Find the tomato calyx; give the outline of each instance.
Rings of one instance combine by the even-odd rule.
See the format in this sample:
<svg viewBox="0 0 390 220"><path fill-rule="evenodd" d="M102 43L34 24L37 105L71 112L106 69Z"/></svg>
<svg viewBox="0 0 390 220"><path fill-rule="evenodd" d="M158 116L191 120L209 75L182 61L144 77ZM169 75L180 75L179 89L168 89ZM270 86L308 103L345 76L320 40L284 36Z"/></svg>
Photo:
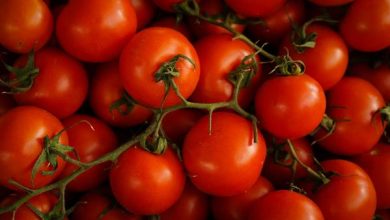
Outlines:
<svg viewBox="0 0 390 220"><path fill-rule="evenodd" d="M124 91L123 90L122 96L117 100L113 102L110 106L109 110L112 114L114 110L118 111L121 115L126 115L130 112L131 112L135 105L136 104L134 100Z"/></svg>
<svg viewBox="0 0 390 220"><path fill-rule="evenodd" d="M3 63L7 71L8 71L13 74L15 74L8 78L10 79L0 79L0 85L4 86L9 89L9 91L5 93L20 93L28 91L33 86L34 80L38 75L39 73L39 69L35 67L35 63L34 59L35 55L33 50L28 55L27 61L24 67L18 68L19 67L14 67L5 63Z"/></svg>
<svg viewBox="0 0 390 220"><path fill-rule="evenodd" d="M283 76L300 75L304 73L305 66L303 62L299 60L294 60L287 54L288 55L281 56L277 56L274 61L276 64L274 68L270 71L270 74L275 73L275 72L279 75Z"/></svg>
<svg viewBox="0 0 390 220"><path fill-rule="evenodd" d="M245 56L243 59L242 59L239 66L235 69L229 73L228 78L231 83L235 86L237 86L241 88L246 87L249 85L252 79L256 74L258 70L258 64L255 58L256 54L256 53ZM240 82L239 84L237 83Z"/></svg>

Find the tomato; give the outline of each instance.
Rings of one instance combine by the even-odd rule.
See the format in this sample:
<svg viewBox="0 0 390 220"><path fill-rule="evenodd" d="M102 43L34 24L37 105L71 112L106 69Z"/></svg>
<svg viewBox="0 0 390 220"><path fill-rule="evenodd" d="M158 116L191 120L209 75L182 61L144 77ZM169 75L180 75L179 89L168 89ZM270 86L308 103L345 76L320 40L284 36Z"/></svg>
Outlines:
<svg viewBox="0 0 390 220"><path fill-rule="evenodd" d="M185 136L192 127L200 118L204 116L204 113L200 111L192 109L180 109L182 110L178 110L171 112L165 116L162 122L162 127L166 136L167 137L172 141L175 143L180 144L184 141Z"/></svg>
<svg viewBox="0 0 390 220"><path fill-rule="evenodd" d="M390 176L388 172L387 172L390 168L390 149L388 144L378 143L371 151L360 155L356 157L355 161L367 172L371 179L375 187L376 192L377 196L377 208L382 209L386 209L390 208L390 188L389 190Z"/></svg>
<svg viewBox="0 0 390 220"><path fill-rule="evenodd" d="M356 77L344 77L341 81L328 91L327 104L327 115L333 119L336 123L335 129L329 136L323 128L316 134L316 138L321 146L325 149L333 153L345 155L355 155L369 151L379 140L384 130L379 111L385 104L383 98L377 89L367 81Z"/></svg>
<svg viewBox="0 0 390 220"><path fill-rule="evenodd" d="M63 8L58 17L56 27L56 35L61 46L70 54L83 61L92 62L98 62L109 61L118 57L123 47L136 31L137 21L135 12L129 0L96 0L93 4L88 0L72 0Z"/></svg>
<svg viewBox="0 0 390 220"><path fill-rule="evenodd" d="M323 220L325 219L318 206L311 200L307 197L303 195L293 191L285 190L279 190L270 192L262 197L256 201L253 205L248 218L250 220L260 219L265 220L286 220L284 219L295 220L309 219L314 220Z"/></svg>
<svg viewBox="0 0 390 220"><path fill-rule="evenodd" d="M34 212L29 206L29 205L33 207L43 214L49 213L54 207L57 201L57 199L53 194L49 193L44 193L36 196L32 198L26 203L21 206L14 212L10 212L0 215L0 219L5 220L41 220L41 218L37 215ZM20 196L12 194L4 198L0 203L0 207L4 207L13 204L16 200L20 198Z"/></svg>
<svg viewBox="0 0 390 220"><path fill-rule="evenodd" d="M370 220L374 216L376 205L376 195L374 186L366 173L357 165L351 162L343 160L328 160L320 163L326 172L335 172L336 174L330 177L330 182L327 183L319 187L314 193L313 200L320 208L326 220L327 219L338 220L345 219Z"/></svg>
<svg viewBox="0 0 390 220"><path fill-rule="evenodd" d="M265 17L270 15L274 13L279 9L283 7L287 0L275 0L271 1L265 0L225 0L226 4L238 14L247 17Z"/></svg>
<svg viewBox="0 0 390 220"><path fill-rule="evenodd" d="M165 27L174 29L182 34L190 40L192 39L192 35L187 25L182 21L180 21L178 22L176 18L172 16L168 16L161 18L153 23L152 22L151 26L156 27Z"/></svg>
<svg viewBox="0 0 390 220"><path fill-rule="evenodd" d="M179 58L175 65L179 75L173 79L183 97L188 98L195 89L199 78L200 67L197 54L191 43L181 34L173 29L160 27L153 27L144 29L136 34L128 43L123 50L120 59L119 67L120 75L123 85L128 94L141 104L155 108L166 107L178 104L182 101L180 99L171 88L165 99L165 85L162 79L156 83L156 73L162 64L169 61L178 55L182 55L193 61L193 64L189 61L183 58Z"/></svg>
<svg viewBox="0 0 390 220"><path fill-rule="evenodd" d="M208 196L197 189L188 181L185 186L184 190L178 201L174 205L164 212L159 215L161 220L185 219L186 220L202 220L207 219L208 211Z"/></svg>
<svg viewBox="0 0 390 220"><path fill-rule="evenodd" d="M262 175L266 177L273 183L278 186L286 186L292 181L298 179L303 178L307 176L307 172L301 165L297 164L295 166L295 175L292 170L292 169L286 166L279 164L281 163L287 165L292 165L293 159L291 152L287 143L284 142L280 143L274 143L272 146L268 145L268 157L267 157ZM303 138L291 140L291 142L300 161L306 165L313 168L315 166L313 158L314 156L309 142Z"/></svg>
<svg viewBox="0 0 390 220"><path fill-rule="evenodd" d="M379 91L382 95L385 100L386 103L390 102L390 69L387 65L383 64L377 67L372 68L366 63L361 63L363 62L352 65L349 72L354 76L360 77L368 81L374 85Z"/></svg>
<svg viewBox="0 0 390 220"><path fill-rule="evenodd" d="M17 103L21 105L33 105L44 109L50 112L59 118L64 118L76 112L82 105L87 95L88 89L88 81L87 74L82 64L72 57L60 50L53 48L45 48L35 53L35 67L39 69L39 75L34 79L33 86L25 92L13 94ZM27 60L27 56L22 56L16 61L15 66L24 66Z"/></svg>
<svg viewBox="0 0 390 220"><path fill-rule="evenodd" d="M69 140L69 145L73 147L78 157L81 162L90 162L97 159L105 154L114 150L117 145L117 138L111 128L101 121L93 117L86 115L73 115L64 119L63 122L64 126L68 128L67 132ZM71 191L85 191L96 187L106 179L111 163L104 163L95 166L77 177L67 185L67 189ZM78 167L75 165L68 163L61 175L62 179L74 172ZM74 155L71 155L75 158L78 158Z"/></svg>
<svg viewBox="0 0 390 220"><path fill-rule="evenodd" d="M27 53L33 50L38 50L44 46L49 39L53 31L53 18L49 9L43 0L1 0L0 3L0 24L0 45L13 52L18 53Z"/></svg>
<svg viewBox="0 0 390 220"><path fill-rule="evenodd" d="M320 123L325 112L326 101L324 92L319 83L311 77L305 74L300 75L284 76L276 76L264 82L257 91L255 99L255 105L256 115L258 118L262 127L276 137L288 139L296 139L307 135L313 131Z"/></svg>
<svg viewBox="0 0 390 220"><path fill-rule="evenodd" d="M211 131L209 131L209 116L205 116L196 123L187 134L184 141L182 152L184 165L191 180L198 189L209 194L217 196L231 196L239 194L247 190L254 185L260 174L265 159L266 149L262 134L258 133L258 141L254 143L254 133L252 123L236 114L228 112L216 112L212 114Z"/></svg>
<svg viewBox="0 0 390 220"><path fill-rule="evenodd" d="M390 45L390 19L388 16L390 13L390 0L378 0L374 1L370 0L355 0L348 9L347 13L340 23L340 31L343 37L349 46L357 50L370 52L384 49Z"/></svg>
<svg viewBox="0 0 390 220"><path fill-rule="evenodd" d="M305 15L305 8L303 0L288 0L284 6L274 13L268 16L263 19L264 23L259 24L255 25L249 25L248 29L250 33L253 37L261 42L266 42L270 43L274 45L279 45L280 41L291 31L294 25L298 25L303 23Z"/></svg>
<svg viewBox="0 0 390 220"><path fill-rule="evenodd" d="M204 37L194 44L200 59L201 71L200 78L196 89L191 98L192 101L209 103L216 102L229 101L232 97L234 89L234 85L229 80L229 73L237 68L245 57L254 53L255 51L243 41L235 39L230 35L226 34L217 34ZM261 65L258 63L258 69L248 86L240 90L239 97L239 105L247 108L252 99L254 91L258 85L261 75ZM259 57L255 56L256 62L260 62Z"/></svg>
<svg viewBox="0 0 390 220"><path fill-rule="evenodd" d="M146 108L136 104L130 106L126 106L125 96L124 97L125 91L119 76L119 68L117 62L111 62L113 63L102 64L98 66L96 71L93 75L89 97L89 102L92 109L98 117L111 125L121 127L126 127L138 125L144 123L150 118L151 118L152 112ZM112 109L112 105L120 100L125 101L116 109Z"/></svg>
<svg viewBox="0 0 390 220"><path fill-rule="evenodd" d="M232 34L224 28L218 26L199 19L193 17L189 17L189 25L193 33L199 38L212 34ZM200 9L200 13L212 17L219 16L223 14L225 7L223 0L209 0L203 1L199 4ZM243 32L245 28L245 25L233 23L229 25L236 31L239 32ZM219 21L224 22L220 18Z"/></svg>
<svg viewBox="0 0 390 220"><path fill-rule="evenodd" d="M159 214L165 211L173 205L180 197L185 185L185 174L182 166L179 160L173 150L169 148L161 155L157 155L146 151L137 146L133 146L120 156L114 167L110 170L110 181L111 189L117 201L130 212L143 215Z"/></svg>
<svg viewBox="0 0 390 220"><path fill-rule="evenodd" d="M272 183L265 178L260 176L254 185L248 190L243 193L239 194L235 196L227 197L213 197L211 201L212 212L215 219L218 220L243 220L248 219L249 211L251 210L252 206L255 202L257 200L268 193L274 190Z"/></svg>
<svg viewBox="0 0 390 220"><path fill-rule="evenodd" d="M182 0L153 0L154 3L161 9L168 12L174 12L174 8L175 4L178 4L184 1ZM199 0L195 0L199 3L201 1Z"/></svg>
<svg viewBox="0 0 390 220"><path fill-rule="evenodd" d="M308 0L318 5L323 6L338 6L347 4L352 2L355 0Z"/></svg>
<svg viewBox="0 0 390 220"><path fill-rule="evenodd" d="M78 202L71 216L71 220L92 220L96 219L103 220L140 220L141 218L137 216L127 213L126 211L119 207L114 206L114 202L112 199L101 193L93 192L89 192L81 197Z"/></svg>
<svg viewBox="0 0 390 220"><path fill-rule="evenodd" d="M309 75L319 82L324 90L327 90L336 84L345 74L349 60L348 49L341 36L330 28L324 25L312 24L306 30L307 35L314 33L318 34L315 40L315 47L306 49L302 52L295 48L291 40L291 34L285 37L280 47L280 54L284 54L288 53L291 58L295 60L301 60L305 65L305 73Z"/></svg>
<svg viewBox="0 0 390 220"><path fill-rule="evenodd" d="M15 186L8 183L11 179L27 187L34 188L39 188L48 184L58 177L65 165L64 161L59 157L57 157L57 170L53 170L53 166L48 163L43 163L39 168L34 179L32 181L32 169L37 159L44 149L43 137L47 136L50 138L59 133L63 129L63 125L55 116L44 110L36 107L28 106L20 106L12 109L0 117L0 155L8 155L0 157L0 184L11 189L15 189ZM68 139L67 135L64 131L59 138L59 144L68 145ZM42 171L54 171L52 175L43 175Z"/></svg>
<svg viewBox="0 0 390 220"><path fill-rule="evenodd" d="M152 0L130 0L130 2L132 5L135 11L137 19L137 30L140 30L148 24L153 19L156 12L156 7L153 2Z"/></svg>

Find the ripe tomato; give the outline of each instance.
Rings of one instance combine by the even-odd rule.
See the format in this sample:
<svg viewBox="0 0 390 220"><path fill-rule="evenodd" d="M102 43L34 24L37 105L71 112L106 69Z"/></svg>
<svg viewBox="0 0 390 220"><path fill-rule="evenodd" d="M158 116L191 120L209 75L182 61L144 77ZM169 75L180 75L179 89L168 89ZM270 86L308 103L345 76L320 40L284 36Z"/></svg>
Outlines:
<svg viewBox="0 0 390 220"><path fill-rule="evenodd" d="M163 80L156 82L156 73L164 62L168 62L177 55L183 55L192 60L193 64L186 59L180 58L175 65L178 72L178 76L174 77L174 81L184 98L188 98L194 91L199 78L200 67L197 54L191 43L181 34L173 29L160 27L153 27L144 29L136 34L125 47L122 52L119 65L120 75L124 87L131 97L141 104L156 108L172 106L181 102L179 98L171 88L164 102L165 90L165 85Z"/></svg>
<svg viewBox="0 0 390 220"><path fill-rule="evenodd" d="M34 212L28 205L32 206L39 211L44 214L49 213L54 207L57 201L57 199L53 194L49 193L44 193L36 196L32 198L27 202L18 208L15 212L11 212L5 213L0 215L0 219L5 220L41 220L41 218L37 215ZM20 195L11 194L3 199L0 203L0 207L5 207L13 204L16 200L20 198Z"/></svg>
<svg viewBox="0 0 390 220"><path fill-rule="evenodd" d="M178 201L174 205L164 212L159 215L161 220L185 219L186 220L202 220L207 219L208 211L208 199L207 195L195 188L190 182L186 182L184 190Z"/></svg>
<svg viewBox="0 0 390 220"><path fill-rule="evenodd" d="M288 139L296 139L307 135L315 129L320 123L325 112L326 101L324 92L319 83L311 77L305 74L300 75L288 76L276 76L264 82L259 88L256 94L255 101L255 105L256 115L260 121L260 125L266 130L276 137Z"/></svg>
<svg viewBox="0 0 390 220"><path fill-rule="evenodd" d="M200 60L201 70L200 78L196 89L190 99L197 102L204 102L209 103L227 101L231 99L233 94L234 86L229 80L229 73L236 69L245 57L254 53L254 50L243 41L235 39L230 35L226 34L217 34L204 37L194 44ZM257 72L248 86L241 89L239 96L239 104L246 108L251 101L255 90L259 83L261 75L261 64L259 63ZM259 57L255 55L256 62L259 62Z"/></svg>
<svg viewBox="0 0 390 220"><path fill-rule="evenodd" d="M250 212L248 220L256 220L260 219L265 220L300 220L304 219L317 220L322 220L326 219L321 212L320 208L309 198L299 193L293 191L285 190L280 190L276 191L270 192L259 199L254 203Z"/></svg>
<svg viewBox="0 0 390 220"><path fill-rule="evenodd" d="M130 2L132 5L135 11L137 19L137 30L140 30L148 24L153 19L156 12L156 7L153 2L152 0L130 0Z"/></svg>
<svg viewBox="0 0 390 220"><path fill-rule="evenodd" d="M255 25L249 25L248 29L250 33L253 37L261 42L268 42L274 45L279 45L280 41L291 31L294 25L299 25L303 23L305 15L305 8L303 0L288 0L284 6L274 13L268 16L263 19L264 23L259 24Z"/></svg>
<svg viewBox="0 0 390 220"><path fill-rule="evenodd" d="M355 0L308 0L318 5L323 6L327 6L325 7L332 6L338 6L347 4L352 2Z"/></svg>
<svg viewBox="0 0 390 220"><path fill-rule="evenodd" d="M50 112L59 118L64 118L76 112L82 105L87 95L88 89L88 81L87 74L82 64L72 57L60 50L53 48L45 48L35 53L35 65L39 70L39 74L34 80L33 86L28 91L14 94L14 97L17 103L21 105L33 105L44 109ZM27 56L22 56L16 61L15 66L24 66L27 60Z"/></svg>
<svg viewBox="0 0 390 220"><path fill-rule="evenodd" d="M111 109L112 105L119 100L124 99L124 95L125 91L119 76L119 68L117 62L108 63L99 65L92 79L89 97L89 102L92 109L98 117L111 125L121 127L127 127L141 124L148 120L151 116L152 112L146 108L136 104L130 107L124 103L117 108L119 109Z"/></svg>
<svg viewBox="0 0 390 220"><path fill-rule="evenodd" d="M0 44L7 49L16 53L27 53L33 50L38 50L44 46L51 36L53 29L53 18L49 9L43 0L0 0Z"/></svg>
<svg viewBox="0 0 390 220"><path fill-rule="evenodd" d="M336 121L336 125L335 129L329 136L323 128L316 135L316 139L322 140L319 143L323 148L333 153L345 155L355 155L369 151L379 140L384 130L379 111L385 104L383 98L377 89L367 81L356 77L344 77L341 81L328 91L327 104L327 114ZM326 134L327 138L323 138Z"/></svg>
<svg viewBox="0 0 390 220"><path fill-rule="evenodd" d="M173 205L179 198L185 186L185 176L183 168L173 150L169 148L161 155L157 155L146 151L137 146L133 146L121 155L115 165L111 170L110 175L110 181L111 189L117 201L130 212L143 215L159 214L165 211Z"/></svg>
<svg viewBox="0 0 390 220"><path fill-rule="evenodd" d="M92 220L96 219L103 220L140 220L141 218L137 216L130 214L121 208L114 206L112 199L106 196L101 193L93 192L89 192L81 197L78 202L76 207L72 213L71 218L73 220Z"/></svg>
<svg viewBox="0 0 390 220"><path fill-rule="evenodd" d="M367 172L371 179L375 187L376 192L377 196L377 209L386 209L390 208L390 191L389 187L390 181L390 177L389 172L387 172L390 168L390 149L388 144L379 143L369 152L365 153L358 156L355 161Z"/></svg>
<svg viewBox="0 0 390 220"><path fill-rule="evenodd" d="M330 28L324 25L312 24L306 30L307 35L314 33L318 34L315 40L315 47L306 49L302 52L295 48L291 40L291 35L292 33L286 36L281 44L279 53L284 54L288 53L291 58L295 60L300 60L304 62L305 66L305 73L309 75L319 82L324 90L327 90L336 84L345 74L349 60L348 49L341 36Z"/></svg>
<svg viewBox="0 0 390 220"><path fill-rule="evenodd" d="M92 3L88 0L72 0L63 8L58 17L56 27L56 32L59 43L68 53L83 61L92 62L98 62L109 61L119 56L123 47L136 31L137 20L135 12L129 0L97 0Z"/></svg>
<svg viewBox="0 0 390 220"><path fill-rule="evenodd" d="M254 144L254 133L252 123L241 117L233 113L227 112L216 112L212 114L211 131L209 131L209 116L205 116L196 123L187 134L184 141L182 152L184 165L191 180L197 188L204 192L217 196L232 196L243 192L251 188L258 178L264 162L266 151L265 144L262 135L258 132L258 142Z"/></svg>
<svg viewBox="0 0 390 220"><path fill-rule="evenodd" d="M325 218L325 219L340 220L345 219L370 220L374 216L376 205L376 196L375 189L370 179L363 169L351 162L343 160L329 160L321 162L321 164L325 172L335 172L336 174L330 177L330 182L319 187L314 193L313 200L320 208Z"/></svg>
<svg viewBox="0 0 390 220"><path fill-rule="evenodd" d="M156 27L165 27L173 29L179 32L184 35L187 39L191 40L192 39L192 35L190 31L188 26L182 21L180 21L178 22L176 18L172 16L165 16L167 17L163 17L151 24L151 26Z"/></svg>
<svg viewBox="0 0 390 220"><path fill-rule="evenodd" d="M63 129L63 125L55 116L44 110L36 107L28 106L20 106L12 109L0 117L0 155L7 155L0 157L0 184L11 189L15 189L15 186L8 183L11 179L27 187L34 188L39 188L48 184L58 177L65 165L64 161L59 157L57 157L57 168L52 175L43 175L41 171L53 171L53 167L48 163L43 163L39 168L34 179L32 179L32 170L35 163L39 156L42 152L44 147L44 136L51 138ZM65 131L60 135L59 144L68 145L68 138Z"/></svg>
<svg viewBox="0 0 390 220"><path fill-rule="evenodd" d="M90 162L97 159L105 154L114 150L117 145L117 138L111 128L101 121L93 117L86 115L73 115L63 120L63 125L68 128L67 132L69 141L69 145L73 147L78 157L81 162ZM96 187L106 179L111 163L103 163L92 168L77 177L67 185L67 189L71 191L85 191ZM68 176L78 168L77 165L70 164L68 163L60 176L64 177ZM76 156L72 154L73 158L77 158Z"/></svg>
<svg viewBox="0 0 390 220"><path fill-rule="evenodd" d="M249 212L256 200L257 200L268 193L274 190L272 183L263 177L261 175L254 185L248 190L243 193L239 194L235 196L227 197L212 197L211 204L213 216L216 220L243 220L248 219Z"/></svg>
<svg viewBox="0 0 390 220"><path fill-rule="evenodd" d="M348 9L347 13L340 23L340 31L349 46L357 50L370 52L371 51L377 51L384 49L390 45L390 20L388 16L390 13L390 0L378 0L374 1L370 0L355 0Z"/></svg>
<svg viewBox="0 0 390 220"><path fill-rule="evenodd" d="M283 7L283 6L286 2L286 0L275 0L271 1L267 0L225 0L226 4L238 14L247 17L265 17L270 15L274 13L279 9Z"/></svg>

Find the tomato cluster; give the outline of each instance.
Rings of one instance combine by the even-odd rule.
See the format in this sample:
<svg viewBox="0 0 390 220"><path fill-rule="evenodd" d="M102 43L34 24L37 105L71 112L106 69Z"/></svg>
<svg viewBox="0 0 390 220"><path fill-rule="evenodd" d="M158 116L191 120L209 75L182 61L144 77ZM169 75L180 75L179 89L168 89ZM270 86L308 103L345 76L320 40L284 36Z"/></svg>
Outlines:
<svg viewBox="0 0 390 220"><path fill-rule="evenodd" d="M304 219L323 220L353 219L357 220L390 219L390 144L387 125L390 118L390 68L390 0L117 0L0 0L0 58L3 64L0 69L0 219L163 219L167 220L184 219L262 219L267 220Z"/></svg>

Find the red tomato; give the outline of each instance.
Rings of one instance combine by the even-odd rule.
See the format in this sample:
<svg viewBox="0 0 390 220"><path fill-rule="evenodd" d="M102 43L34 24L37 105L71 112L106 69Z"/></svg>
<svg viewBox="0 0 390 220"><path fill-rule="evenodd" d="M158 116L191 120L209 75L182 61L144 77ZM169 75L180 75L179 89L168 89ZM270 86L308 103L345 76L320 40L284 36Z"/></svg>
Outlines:
<svg viewBox="0 0 390 220"><path fill-rule="evenodd" d="M130 0L130 2L132 5L135 11L137 19L137 29L140 30L144 27L153 19L156 12L156 7L153 2L152 0Z"/></svg>
<svg viewBox="0 0 390 220"><path fill-rule="evenodd" d="M348 49L341 36L330 28L324 25L312 24L306 30L307 35L314 33L318 34L315 40L315 47L306 49L302 52L295 48L291 41L291 34L285 37L280 47L280 54L288 54L292 59L304 61L305 67L305 73L309 75L319 82L324 90L327 90L336 84L345 74L349 60Z"/></svg>
<svg viewBox="0 0 390 220"><path fill-rule="evenodd" d="M284 6L274 13L268 16L263 19L264 23L253 25L248 26L249 31L253 37L263 42L268 42L274 45L279 45L279 43L292 29L294 25L298 25L303 23L304 19L305 9L303 0L288 0Z"/></svg>
<svg viewBox="0 0 390 220"><path fill-rule="evenodd" d="M119 106L118 109L111 109L112 105L119 100L124 98L124 94L125 92L119 76L119 68L116 62L104 64L97 67L97 70L92 79L89 97L90 105L95 114L108 123L114 126L123 127L135 126L143 123L151 117L152 113L150 110L139 105L135 104L131 107L125 105L125 103Z"/></svg>
<svg viewBox="0 0 390 220"><path fill-rule="evenodd" d="M347 4L352 2L355 0L308 0L318 5L323 6L338 6Z"/></svg>
<svg viewBox="0 0 390 220"><path fill-rule="evenodd" d="M105 154L114 150L117 145L117 140L116 136L110 127L109 127L101 121L93 117L86 115L73 115L63 120L64 126L68 128L67 132L69 140L69 145L73 147L81 162L90 162L97 159ZM67 189L71 191L85 191L96 187L105 180L106 180L111 163L103 163L92 168L77 177L67 185ZM63 177L67 176L74 172L78 167L75 165L68 163L61 175ZM75 155L71 155L75 158Z"/></svg>
<svg viewBox="0 0 390 220"><path fill-rule="evenodd" d="M283 7L283 6L287 0L275 0L271 1L267 0L225 0L226 4L238 14L247 17L265 17L270 15L274 13L279 9Z"/></svg>
<svg viewBox="0 0 390 220"><path fill-rule="evenodd" d="M50 11L46 4L41 0L1 0L0 3L0 24L0 44L9 50L16 53L27 53L33 50L38 50L46 44L52 34L53 28L53 19Z"/></svg>
<svg viewBox="0 0 390 220"><path fill-rule="evenodd" d="M291 139L296 139L307 135L313 131L320 123L325 112L326 101L324 92L319 83L311 77L305 74L300 75L286 76L276 76L264 82L259 88L256 94L255 103L256 115L260 121L260 125L266 130L275 136L280 138Z"/></svg>
<svg viewBox="0 0 390 220"><path fill-rule="evenodd" d="M137 216L128 213L121 208L115 207L113 203L114 201L110 198L100 193L91 192L82 196L79 200L76 207L72 213L71 220L93 220L97 219L102 220L140 220L141 218Z"/></svg>
<svg viewBox="0 0 390 220"><path fill-rule="evenodd" d="M114 0L110 1L104 0L97 0L92 3L88 0L72 0L67 4L59 14L56 26L56 32L58 40L62 47L70 54L83 61L94 62L99 62L108 61L118 57L123 47L136 31L137 20L135 12L129 0Z"/></svg>
<svg viewBox="0 0 390 220"><path fill-rule="evenodd" d="M307 176L307 170L297 163L296 166L295 175L293 175L292 169L286 166L280 164L280 163L288 165L293 163L293 158L289 147L287 143L276 143L272 145L268 145L268 156L265 163L264 170L262 174L266 177L273 183L278 186L285 186L293 180L302 178ZM300 161L306 165L310 167L315 167L313 158L314 156L309 142L303 138L299 138L291 141L294 147L296 153Z"/></svg>
<svg viewBox="0 0 390 220"><path fill-rule="evenodd" d="M28 205L32 206L40 212L44 214L49 213L54 207L58 199L52 194L48 193L44 193L36 196L32 198L26 203L21 206L14 212L10 212L0 215L0 219L5 220L41 220L41 218L37 215L34 212ZM21 197L14 194L12 194L4 198L0 203L0 207L4 207L12 204Z"/></svg>
<svg viewBox="0 0 390 220"><path fill-rule="evenodd" d="M330 177L330 182L327 183L319 187L314 193L313 200L320 208L325 218L325 219L340 220L350 219L359 220L371 220L374 215L376 206L376 195L374 186L366 173L357 165L351 162L343 160L329 160L327 161L323 161L321 164L325 172L335 172L336 174Z"/></svg>
<svg viewBox="0 0 390 220"><path fill-rule="evenodd" d="M204 102L208 103L217 102L228 101L232 98L234 86L228 79L229 73L237 68L245 57L254 53L255 51L243 41L235 39L230 35L226 34L217 34L207 36L196 42L195 47L200 59L201 71L200 78L196 89L190 99L197 102ZM255 90L259 83L261 75L261 65L259 64L257 73L248 86L240 90L239 98L239 102L243 107L247 107L251 101ZM255 55L256 62L259 62L259 57Z"/></svg>
<svg viewBox="0 0 390 220"><path fill-rule="evenodd" d="M374 1L370 0L355 0L348 9L347 13L340 23L340 31L349 46L357 50L370 52L371 51L377 51L384 49L390 45L390 19L388 15L390 14L390 0L378 0Z"/></svg>
<svg viewBox="0 0 390 220"><path fill-rule="evenodd" d="M184 98L188 98L194 91L199 78L200 67L197 54L191 43L181 34L173 29L160 27L153 27L144 29L136 34L129 42L123 50L120 59L119 67L121 79L126 90L136 101L142 104L156 108L172 106L182 102L171 88L164 102L165 90L165 83L161 80L156 82L156 73L163 63L169 61L177 55L183 55L192 60L193 64L186 59L180 58L175 65L178 72L178 76L174 77L174 81Z"/></svg>
<svg viewBox="0 0 390 220"><path fill-rule="evenodd" d="M377 89L367 81L356 77L344 77L341 81L328 91L327 104L327 115L336 121L336 126L334 131L329 135L322 128L316 135L316 139L321 140L319 143L323 148L333 153L345 155L355 155L369 151L379 140L384 130L383 125L379 111L385 104L383 98ZM323 138L326 134L327 138Z"/></svg>
<svg viewBox="0 0 390 220"><path fill-rule="evenodd" d="M164 27L171 28L179 32L189 39L190 41L192 38L192 36L190 31L187 25L182 21L178 22L176 18L172 16L168 16L159 19L153 23L152 22L151 26L156 27Z"/></svg>
<svg viewBox="0 0 390 220"><path fill-rule="evenodd" d="M161 220L172 220L176 219L195 220L202 220L207 219L208 211L208 196L197 189L189 182L187 182L183 192L178 201L174 205L164 212L159 215Z"/></svg>
<svg viewBox="0 0 390 220"><path fill-rule="evenodd" d="M157 6L165 11L170 12L174 12L174 8L175 4L178 4L184 1L182 0L153 0L154 2ZM201 1L199 0L195 0L199 3Z"/></svg>
<svg viewBox="0 0 390 220"><path fill-rule="evenodd" d="M51 175L43 175L41 171L53 171L53 166L45 162L41 165L34 179L32 181L32 169L36 161L43 150L44 146L43 140L45 136L51 138L63 129L63 125L55 116L44 110L36 107L28 106L20 106L12 109L0 117L0 155L8 155L0 157L0 184L13 190L16 187L7 182L11 179L27 187L34 188L39 188L48 184L58 177L65 165L64 161L59 157L57 157L57 170ZM66 132L61 134L59 144L68 145L68 138Z"/></svg>
<svg viewBox="0 0 390 220"><path fill-rule="evenodd" d="M165 211L173 205L179 198L185 186L185 174L181 164L174 151L169 148L161 155L157 155L146 151L137 146L133 146L121 155L115 165L111 170L110 175L110 181L111 189L117 201L130 212L143 215L159 214Z"/></svg>
<svg viewBox="0 0 390 220"><path fill-rule="evenodd" d="M44 109L50 112L59 118L64 118L76 112L82 105L87 95L88 89L88 81L87 74L82 64L72 57L60 50L53 48L46 48L39 51L35 54L35 65L39 70L39 74L34 80L33 86L28 91L14 94L15 101L22 105L33 105ZM27 56L22 56L16 61L15 66L24 66L27 60Z"/></svg>
<svg viewBox="0 0 390 220"><path fill-rule="evenodd" d="M254 144L254 133L252 123L241 117L233 113L227 112L216 112L212 114L211 129L209 133L209 116L205 116L196 123L187 134L184 142L182 152L184 165L193 184L202 191L217 196L231 196L239 194L247 190L254 185L260 174L266 154L266 147L262 135L258 132L258 142Z"/></svg>
<svg viewBox="0 0 390 220"><path fill-rule="evenodd" d="M367 172L371 179L375 187L376 192L377 196L377 208L382 209L386 209L390 208L390 191L389 187L390 181L390 177L389 172L387 172L390 168L390 149L388 144L378 143L370 152L357 156L355 161Z"/></svg>
<svg viewBox="0 0 390 220"><path fill-rule="evenodd" d="M259 199L254 203L250 212L248 220L287 220L285 219L294 220L301 220L305 219L316 220L322 220L326 219L321 212L320 208L311 200L307 197L294 191L282 190L270 192Z"/></svg>
<svg viewBox="0 0 390 220"><path fill-rule="evenodd" d="M212 211L213 215L216 220L246 220L249 216L249 212L256 200L257 200L268 193L274 190L272 183L263 177L261 175L254 185L248 190L243 193L239 194L235 196L227 197L213 197L211 203Z"/></svg>

